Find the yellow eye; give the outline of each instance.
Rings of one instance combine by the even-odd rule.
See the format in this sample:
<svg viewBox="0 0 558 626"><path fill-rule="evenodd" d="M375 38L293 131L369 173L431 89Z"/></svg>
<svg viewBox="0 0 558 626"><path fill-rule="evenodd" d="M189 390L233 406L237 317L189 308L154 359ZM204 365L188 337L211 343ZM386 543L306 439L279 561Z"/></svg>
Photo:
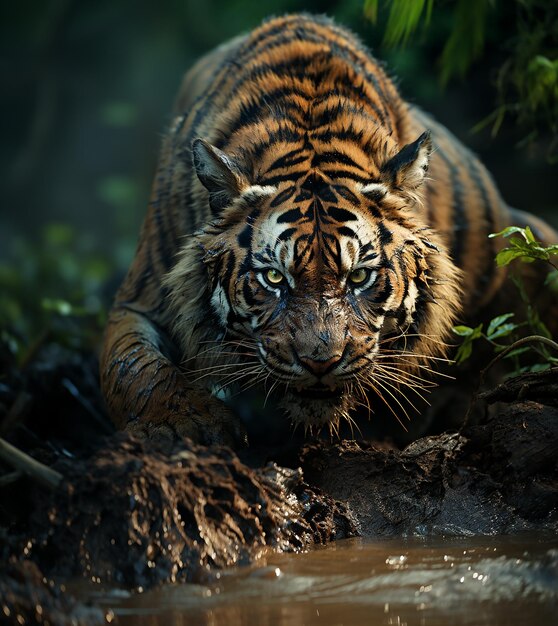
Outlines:
<svg viewBox="0 0 558 626"><path fill-rule="evenodd" d="M270 268L264 271L264 277L267 282L272 286L277 286L283 284L286 280L283 274L274 268Z"/></svg>
<svg viewBox="0 0 558 626"><path fill-rule="evenodd" d="M349 274L348 279L351 284L356 285L360 285L366 282L370 275L370 270L366 268L359 268L354 270Z"/></svg>

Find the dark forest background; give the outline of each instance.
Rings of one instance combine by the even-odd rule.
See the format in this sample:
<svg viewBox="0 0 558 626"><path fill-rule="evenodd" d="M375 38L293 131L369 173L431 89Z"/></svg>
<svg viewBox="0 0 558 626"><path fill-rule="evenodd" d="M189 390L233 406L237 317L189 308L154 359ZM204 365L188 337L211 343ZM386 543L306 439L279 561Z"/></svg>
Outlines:
<svg viewBox="0 0 558 626"><path fill-rule="evenodd" d="M453 78L442 88L440 77L440 56L455 19L454 2L435 2L429 26L418 29L405 47L389 48L382 44L388 11L380 11L375 25L364 17L362 0L323 1L187 0L32 0L3 4L0 26L2 55L0 169L2 192L0 211L0 328L11 328L9 340L18 345L32 337L50 315L95 315L100 321L120 278L131 260L147 202L161 137L168 122L173 99L182 75L197 57L225 40L258 25L268 15L302 10L330 15L359 34L376 55L386 61L391 74L397 77L403 95L432 113L480 156L496 179L509 204L537 213L558 225L558 197L555 190L556 165L549 162L548 140L525 142L526 129L517 127L513 117L506 117L496 137L492 137L489 126L475 133L471 129L495 110L497 72L515 44L509 36L515 27L516 2L494 2L488 17L484 52L463 77Z"/></svg>

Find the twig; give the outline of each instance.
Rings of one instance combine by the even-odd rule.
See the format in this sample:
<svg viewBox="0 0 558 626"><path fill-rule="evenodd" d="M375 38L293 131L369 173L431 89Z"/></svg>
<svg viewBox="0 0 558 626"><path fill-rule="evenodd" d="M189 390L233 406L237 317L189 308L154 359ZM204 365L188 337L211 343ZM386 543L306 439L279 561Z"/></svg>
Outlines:
<svg viewBox="0 0 558 626"><path fill-rule="evenodd" d="M512 351L525 344L536 342L545 344L558 352L558 343L546 337L539 335L530 335L516 341L497 354L490 362L480 373L480 378L479 387L483 384L485 375L490 368Z"/></svg>
<svg viewBox="0 0 558 626"><path fill-rule="evenodd" d="M21 471L31 478L50 490L54 490L58 489L63 479L63 475L33 458L1 438L0 439L0 459L17 470Z"/></svg>

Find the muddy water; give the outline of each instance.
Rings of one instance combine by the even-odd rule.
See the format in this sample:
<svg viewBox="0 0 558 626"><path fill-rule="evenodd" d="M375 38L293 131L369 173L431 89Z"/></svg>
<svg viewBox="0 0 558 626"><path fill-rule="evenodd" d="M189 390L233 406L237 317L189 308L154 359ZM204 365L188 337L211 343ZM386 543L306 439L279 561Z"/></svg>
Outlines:
<svg viewBox="0 0 558 626"><path fill-rule="evenodd" d="M556 626L558 622L558 537L515 536L492 538L396 539L373 541L349 540L303 554L270 556L255 566L226 572L213 582L203 585L166 586L158 590L133 595L111 591L94 598L113 610L122 626L251 625L276 626L391 625L396 626L519 625Z"/></svg>

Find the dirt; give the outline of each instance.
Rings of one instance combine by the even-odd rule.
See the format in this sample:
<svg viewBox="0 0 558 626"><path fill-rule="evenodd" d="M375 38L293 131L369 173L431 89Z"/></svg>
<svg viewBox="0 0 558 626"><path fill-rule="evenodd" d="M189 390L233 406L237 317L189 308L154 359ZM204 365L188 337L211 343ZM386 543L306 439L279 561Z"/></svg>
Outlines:
<svg viewBox="0 0 558 626"><path fill-rule="evenodd" d="M0 487L0 554L3 565L0 578L0 615L11 623L97 624L112 618L93 608L83 611L59 585L80 576L100 582L142 589L165 582L205 580L220 569L253 561L267 550L295 551L353 535L369 537L409 534L494 534L538 530L558 530L558 406L556 390L557 370L516 379L482 395L477 402L485 418L456 432L419 439L404 449L363 441L311 442L274 457L291 465L290 469L272 463L252 468L227 448L197 446L188 441L164 444L145 443L121 434L112 434L98 395L92 366L83 359L68 367L63 354L43 360L3 389L10 420L10 440L54 468L64 476L60 487L51 490L23 477ZM73 431L54 423L51 438L44 439L45 415L54 415L58 405L66 423L73 416ZM39 366L47 369L51 385L44 385L44 368L40 392L34 395L33 379ZM16 399L30 397L19 415ZM10 474L6 464L0 466L0 478ZM81 419L85 436L78 436Z"/></svg>
<svg viewBox="0 0 558 626"><path fill-rule="evenodd" d="M2 561L0 568L0 624L70 626L93 626L114 621L112 613L93 606L89 606L76 602L63 585L45 577L34 562L27 560L20 562L13 556L7 561Z"/></svg>
<svg viewBox="0 0 558 626"><path fill-rule="evenodd" d="M472 427L461 434L447 434L420 439L403 450L386 450L368 443L346 442L333 446L311 445L302 450L301 464L305 480L346 504L358 522L359 535L370 537L408 534L431 535L453 535L506 534L532 530L558 531L558 409L531 402L523 402L505 407L481 426Z"/></svg>

